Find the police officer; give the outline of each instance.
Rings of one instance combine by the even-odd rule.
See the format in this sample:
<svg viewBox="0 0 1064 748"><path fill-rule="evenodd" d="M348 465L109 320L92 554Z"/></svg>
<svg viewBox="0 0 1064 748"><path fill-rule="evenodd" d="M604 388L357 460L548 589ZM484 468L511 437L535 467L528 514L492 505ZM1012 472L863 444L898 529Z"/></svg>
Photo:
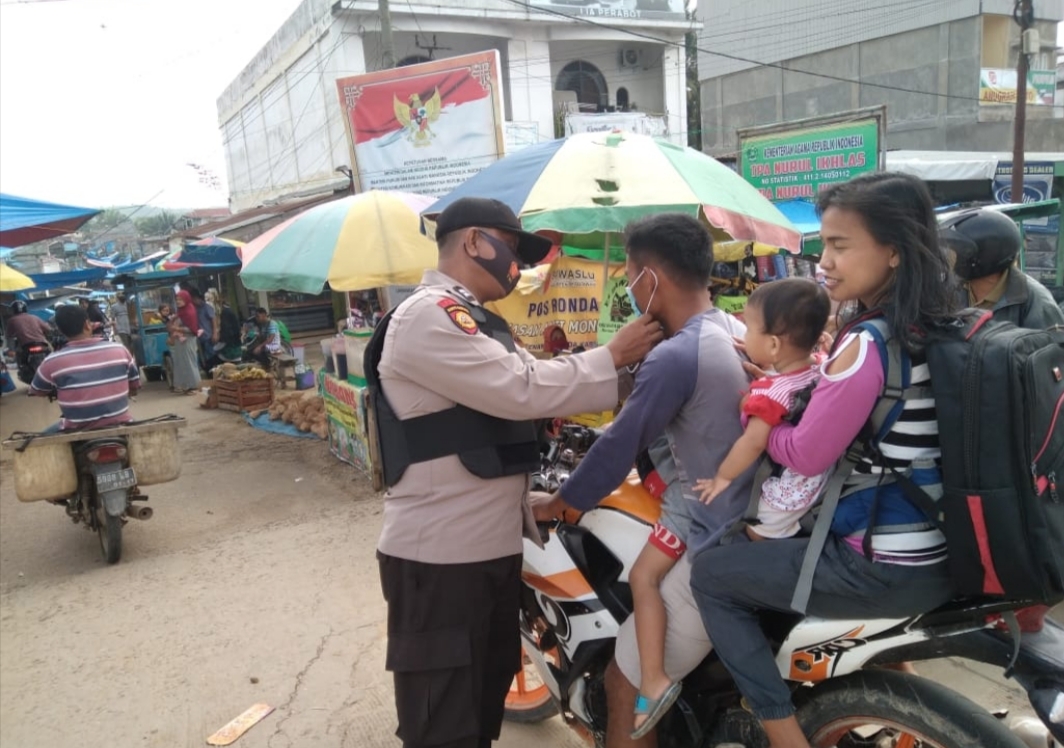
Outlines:
<svg viewBox="0 0 1064 748"><path fill-rule="evenodd" d="M986 209L975 209L955 215L940 226L941 236L947 248L955 253L954 273L964 282L962 305L993 311L994 318L1008 321L1019 327L1041 329L1064 323L1064 315L1049 291L1036 280L1014 266L1021 247L1021 234L1014 221L1000 212Z"/></svg>
<svg viewBox="0 0 1064 748"><path fill-rule="evenodd" d="M486 748L500 734L505 698L521 660L518 622L523 528L533 521L527 504L528 476L540 463L533 419L612 409L618 400L618 368L638 362L663 336L660 323L643 317L620 330L608 345L577 355L539 361L515 345L507 323L481 305L507 296L518 283L520 267L540 261L550 249L549 240L523 231L515 214L497 199L463 198L448 206L437 218L438 269L426 272L418 290L380 323L366 351L365 367L387 493L378 554L382 587L388 607L386 668L393 672L400 737L405 748Z"/></svg>

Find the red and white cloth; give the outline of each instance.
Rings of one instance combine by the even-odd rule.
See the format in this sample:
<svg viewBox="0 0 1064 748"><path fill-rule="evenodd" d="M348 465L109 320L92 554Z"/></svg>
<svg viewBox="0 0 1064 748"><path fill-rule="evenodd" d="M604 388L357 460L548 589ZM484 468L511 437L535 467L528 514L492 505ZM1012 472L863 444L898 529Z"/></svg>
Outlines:
<svg viewBox="0 0 1064 748"><path fill-rule="evenodd" d="M799 520L821 493L831 473L830 469L816 476L805 476L785 467L782 473L765 481L759 503L758 516L760 522L754 529L758 535L768 538L783 538L795 536L800 529ZM752 383L750 393L741 406L744 427L751 417L757 417L774 427L780 425L793 407L796 395L818 380L821 373L816 365L791 373L764 377Z"/></svg>

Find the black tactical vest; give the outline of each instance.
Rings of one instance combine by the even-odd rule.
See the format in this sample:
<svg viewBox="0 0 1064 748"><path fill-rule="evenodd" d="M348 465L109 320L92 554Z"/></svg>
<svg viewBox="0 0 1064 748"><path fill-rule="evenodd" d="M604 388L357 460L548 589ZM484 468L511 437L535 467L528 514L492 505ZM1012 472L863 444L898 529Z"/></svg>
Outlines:
<svg viewBox="0 0 1064 748"><path fill-rule="evenodd" d="M535 424L531 421L511 421L497 418L461 405L449 409L404 420L399 419L381 389L378 368L393 309L378 324L364 353L364 371L367 382L369 407L374 409L383 483L390 488L398 482L409 465L456 454L465 468L472 474L487 479L529 473L539 468L539 453ZM501 342L511 353L517 349L507 321L480 306L467 303L470 314L478 324L479 332ZM464 292L458 295L464 300L468 298Z"/></svg>

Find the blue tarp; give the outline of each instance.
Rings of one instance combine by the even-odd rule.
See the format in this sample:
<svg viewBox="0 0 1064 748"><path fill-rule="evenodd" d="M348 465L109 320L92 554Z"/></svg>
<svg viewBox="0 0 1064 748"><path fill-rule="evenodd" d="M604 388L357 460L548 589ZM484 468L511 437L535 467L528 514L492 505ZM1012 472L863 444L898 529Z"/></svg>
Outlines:
<svg viewBox="0 0 1064 748"><path fill-rule="evenodd" d="M247 412L242 414L246 422L256 428L267 432L291 437L315 439L319 438L315 434L308 432L304 433L291 424L287 424L280 420L271 422L268 413L263 413L256 419L252 419Z"/></svg>
<svg viewBox="0 0 1064 748"><path fill-rule="evenodd" d="M819 233L821 222L814 204L803 200L788 200L774 203L775 207L786 216L795 227L804 235Z"/></svg>
<svg viewBox="0 0 1064 748"><path fill-rule="evenodd" d="M17 247L43 240L53 239L75 231L101 210L95 209L57 204L0 193L0 244L11 247Z"/></svg>
<svg viewBox="0 0 1064 748"><path fill-rule="evenodd" d="M107 270L100 268L63 272L35 274L28 275L37 286L32 291L39 291L68 286L77 286L89 283L103 281L107 276Z"/></svg>
<svg viewBox="0 0 1064 748"><path fill-rule="evenodd" d="M227 244L218 244L207 246L202 246L194 244L187 244L181 250L165 261L177 265L187 264L202 268L220 269L233 268L239 268L242 264L237 248Z"/></svg>

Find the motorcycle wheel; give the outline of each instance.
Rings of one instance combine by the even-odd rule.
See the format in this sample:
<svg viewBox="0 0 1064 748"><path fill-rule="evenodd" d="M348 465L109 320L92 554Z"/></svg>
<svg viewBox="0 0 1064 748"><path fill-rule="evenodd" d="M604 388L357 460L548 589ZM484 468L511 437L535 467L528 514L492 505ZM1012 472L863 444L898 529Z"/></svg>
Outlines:
<svg viewBox="0 0 1064 748"><path fill-rule="evenodd" d="M557 714L557 707L549 689L540 677L534 665L522 647L522 670L516 674L505 702L504 719L511 722L528 724L541 722ZM547 653L548 660L552 657L551 653Z"/></svg>
<svg viewBox="0 0 1064 748"><path fill-rule="evenodd" d="M799 708L797 716L813 748L856 748L881 745L899 748L1024 748L1024 744L986 710L952 690L924 678L888 671L868 670L825 682L814 689L808 701Z"/></svg>
<svg viewBox="0 0 1064 748"><path fill-rule="evenodd" d="M115 564L120 560L122 551L122 530L123 522L121 517L114 517L107 514L97 496L94 507L96 530L98 535L102 553L107 564L111 565Z"/></svg>

